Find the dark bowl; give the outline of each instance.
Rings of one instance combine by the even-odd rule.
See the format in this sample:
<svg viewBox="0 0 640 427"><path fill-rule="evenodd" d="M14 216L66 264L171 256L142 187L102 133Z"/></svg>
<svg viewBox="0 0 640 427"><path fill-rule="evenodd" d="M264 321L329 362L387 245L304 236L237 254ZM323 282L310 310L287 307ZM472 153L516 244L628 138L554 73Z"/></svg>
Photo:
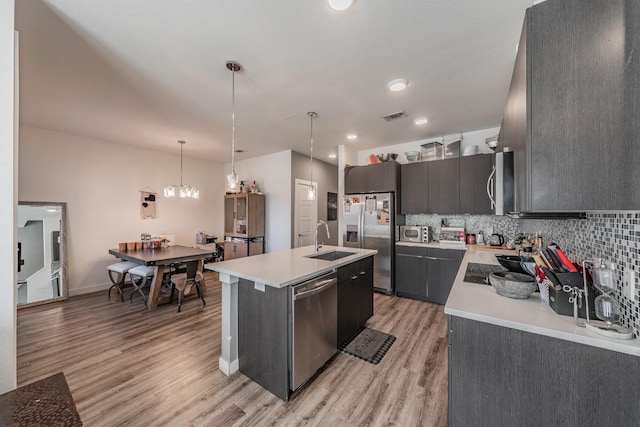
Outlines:
<svg viewBox="0 0 640 427"><path fill-rule="evenodd" d="M495 288L497 293L503 296L511 298L524 299L528 298L537 288L537 284L534 278L528 275L511 272L494 272L489 275L489 283Z"/></svg>
<svg viewBox="0 0 640 427"><path fill-rule="evenodd" d="M396 159L398 155L395 153L385 153L383 154L378 154L377 156L378 160L382 162L386 162L390 160L396 160Z"/></svg>
<svg viewBox="0 0 640 427"><path fill-rule="evenodd" d="M523 270L520 263L521 259L527 262L533 262L533 259L530 257L523 257L512 255L496 255L497 260L502 266L515 273L529 274Z"/></svg>

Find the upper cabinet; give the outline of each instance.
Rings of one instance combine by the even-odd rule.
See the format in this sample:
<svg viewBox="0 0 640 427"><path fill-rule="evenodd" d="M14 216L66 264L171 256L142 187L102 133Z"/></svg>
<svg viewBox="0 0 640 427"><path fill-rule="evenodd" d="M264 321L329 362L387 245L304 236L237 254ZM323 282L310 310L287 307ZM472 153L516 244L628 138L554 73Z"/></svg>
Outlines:
<svg viewBox="0 0 640 427"><path fill-rule="evenodd" d="M401 168L401 194L400 213L405 214L492 214L491 202L487 192L487 186L491 175L493 164L493 154L479 154L457 158L403 164Z"/></svg>
<svg viewBox="0 0 640 427"><path fill-rule="evenodd" d="M363 166L353 166L345 168L345 194L383 192L394 192L398 191L398 187L400 172L400 165L394 161L390 161Z"/></svg>
<svg viewBox="0 0 640 427"><path fill-rule="evenodd" d="M459 172L460 158L452 158L428 162L428 187L429 211L433 213L452 214L459 212L459 203L460 181Z"/></svg>
<svg viewBox="0 0 640 427"><path fill-rule="evenodd" d="M493 155L489 154L478 154L480 155L464 156L460 158L459 167L460 190L459 197L459 212L463 214L491 214L493 210L488 192L489 179L491 178L493 163Z"/></svg>
<svg viewBox="0 0 640 427"><path fill-rule="evenodd" d="M428 182L429 182L428 167L430 162L415 162L401 165L401 190L400 213L405 214L429 213Z"/></svg>
<svg viewBox="0 0 640 427"><path fill-rule="evenodd" d="M640 57L633 54L635 48L640 46L640 7L637 1L625 0L548 0L527 10L522 32L498 144L498 151L508 146L515 152L516 190L516 211L593 210L640 210L640 150L636 142L640 136Z"/></svg>

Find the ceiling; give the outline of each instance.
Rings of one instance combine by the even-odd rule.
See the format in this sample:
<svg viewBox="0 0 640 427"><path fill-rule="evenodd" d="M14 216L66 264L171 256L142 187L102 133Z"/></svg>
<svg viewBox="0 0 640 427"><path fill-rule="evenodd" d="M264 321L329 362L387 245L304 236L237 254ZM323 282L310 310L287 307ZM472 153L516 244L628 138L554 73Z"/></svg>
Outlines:
<svg viewBox="0 0 640 427"><path fill-rule="evenodd" d="M314 156L335 163L327 155L337 152L337 146L345 143L359 150L415 141L437 136L499 126L507 93L525 10L533 0L357 0L350 9L340 12L332 10L325 0L135 0L83 1L71 0L16 0L16 22L20 43L20 123L116 142L179 154L178 139L186 139L185 156L228 162L231 157L231 72L224 66L227 60L236 60L244 68L235 75L236 99L236 148L246 150L235 158L249 158L289 149L308 155L310 135L309 111L318 112L313 126ZM393 93L387 89L387 82L400 77L410 82L405 92ZM386 123L381 116L404 110L409 117ZM427 116L428 125L415 126L412 119ZM347 133L357 133L357 141L346 141Z"/></svg>

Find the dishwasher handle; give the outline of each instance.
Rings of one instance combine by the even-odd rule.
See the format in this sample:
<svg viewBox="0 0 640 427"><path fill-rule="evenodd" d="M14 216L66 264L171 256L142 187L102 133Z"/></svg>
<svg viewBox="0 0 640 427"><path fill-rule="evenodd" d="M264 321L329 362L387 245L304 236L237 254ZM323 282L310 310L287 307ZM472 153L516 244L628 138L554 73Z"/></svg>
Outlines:
<svg viewBox="0 0 640 427"><path fill-rule="evenodd" d="M318 281L315 287L307 291L296 293L294 291L293 300L295 301L303 299L317 294L329 288L337 283L337 278L334 278Z"/></svg>

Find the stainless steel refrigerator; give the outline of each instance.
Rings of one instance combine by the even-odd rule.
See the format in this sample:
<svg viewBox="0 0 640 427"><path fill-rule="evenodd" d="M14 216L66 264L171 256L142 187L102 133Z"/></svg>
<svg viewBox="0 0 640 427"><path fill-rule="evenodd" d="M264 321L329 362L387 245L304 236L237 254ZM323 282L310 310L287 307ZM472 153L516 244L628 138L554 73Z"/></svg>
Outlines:
<svg viewBox="0 0 640 427"><path fill-rule="evenodd" d="M394 278L392 272L392 266L394 262L395 240L395 206L394 193L370 193L366 194L349 194L344 196L343 205L343 220L342 224L343 246L347 247L373 249L378 251L374 258L374 290L388 294L392 294L394 290Z"/></svg>

